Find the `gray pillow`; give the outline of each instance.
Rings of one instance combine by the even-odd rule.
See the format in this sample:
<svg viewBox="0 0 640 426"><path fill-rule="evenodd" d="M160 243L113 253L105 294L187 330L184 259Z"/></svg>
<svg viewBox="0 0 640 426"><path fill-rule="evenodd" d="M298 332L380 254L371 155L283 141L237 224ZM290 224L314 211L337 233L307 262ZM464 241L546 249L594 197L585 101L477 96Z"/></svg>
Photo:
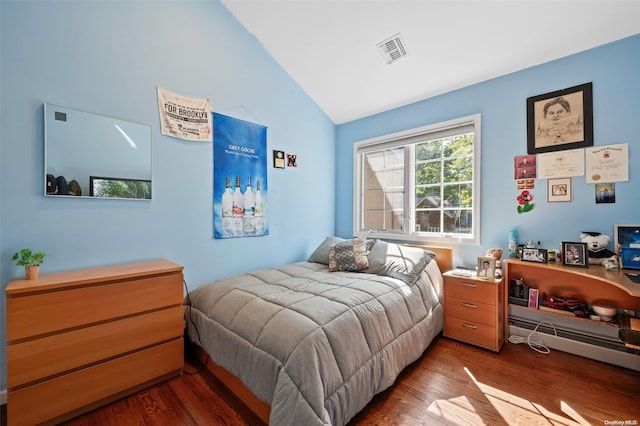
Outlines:
<svg viewBox="0 0 640 426"><path fill-rule="evenodd" d="M368 254L369 268L362 272L397 278L409 284L413 284L419 277L421 272L431 260L435 257L435 253L420 248L410 247L378 240Z"/></svg>
<svg viewBox="0 0 640 426"><path fill-rule="evenodd" d="M329 263L329 251L331 246L339 242L345 241L343 238L331 236L326 238L316 249L307 260L310 262L318 263L328 265Z"/></svg>
<svg viewBox="0 0 640 426"><path fill-rule="evenodd" d="M365 238L361 237L359 237L352 239L339 242L331 246L329 253L329 272L344 271L350 271L354 272L363 270L369 267L366 251L366 245Z"/></svg>

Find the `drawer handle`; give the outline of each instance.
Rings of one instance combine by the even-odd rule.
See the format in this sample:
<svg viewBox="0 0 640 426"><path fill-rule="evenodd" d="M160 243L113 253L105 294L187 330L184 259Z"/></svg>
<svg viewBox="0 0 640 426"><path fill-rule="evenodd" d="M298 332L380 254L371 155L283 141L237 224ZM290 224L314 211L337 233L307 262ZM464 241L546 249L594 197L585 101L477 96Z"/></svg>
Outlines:
<svg viewBox="0 0 640 426"><path fill-rule="evenodd" d="M467 328L476 329L479 327L473 325L464 323L459 323L463 326Z"/></svg>
<svg viewBox="0 0 640 426"><path fill-rule="evenodd" d="M475 287L473 288L477 287L477 285L473 283L465 282L460 282L461 285L471 287Z"/></svg>
<svg viewBox="0 0 640 426"><path fill-rule="evenodd" d="M461 302L461 306L471 308L477 308L477 305L472 304L464 302Z"/></svg>

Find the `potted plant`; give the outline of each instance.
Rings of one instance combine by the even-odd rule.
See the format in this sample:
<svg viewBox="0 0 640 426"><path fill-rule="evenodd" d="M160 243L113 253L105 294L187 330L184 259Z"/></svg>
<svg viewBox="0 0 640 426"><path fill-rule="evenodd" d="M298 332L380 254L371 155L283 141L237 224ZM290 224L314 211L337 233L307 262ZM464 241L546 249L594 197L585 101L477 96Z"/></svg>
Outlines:
<svg viewBox="0 0 640 426"><path fill-rule="evenodd" d="M38 278L39 271L40 265L44 262L44 257L48 255L47 253L41 251L34 253L31 249L23 248L20 252L16 252L13 256L12 260L16 260L16 264L19 266L24 266L25 270L26 278L29 280Z"/></svg>

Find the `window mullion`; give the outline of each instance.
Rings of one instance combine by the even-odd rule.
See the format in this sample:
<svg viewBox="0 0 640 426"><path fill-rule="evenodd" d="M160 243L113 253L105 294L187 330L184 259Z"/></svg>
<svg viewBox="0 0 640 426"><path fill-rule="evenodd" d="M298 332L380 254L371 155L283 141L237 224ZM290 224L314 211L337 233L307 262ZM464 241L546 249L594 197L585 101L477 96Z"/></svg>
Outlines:
<svg viewBox="0 0 640 426"><path fill-rule="evenodd" d="M404 200L406 208L405 209L405 234L411 234L415 232L414 226L416 214L415 197L415 144L411 144L406 148L405 163L405 187L404 191L405 193Z"/></svg>

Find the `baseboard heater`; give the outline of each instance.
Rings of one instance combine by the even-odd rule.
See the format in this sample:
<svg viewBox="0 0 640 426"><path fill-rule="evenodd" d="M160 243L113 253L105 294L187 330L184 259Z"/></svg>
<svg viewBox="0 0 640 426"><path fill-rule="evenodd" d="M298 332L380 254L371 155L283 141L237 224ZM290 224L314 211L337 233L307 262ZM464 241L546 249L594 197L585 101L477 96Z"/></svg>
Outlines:
<svg viewBox="0 0 640 426"><path fill-rule="evenodd" d="M542 339L547 347L623 367L640 372L640 351L626 346L623 342L614 337L591 335L572 329L553 324L555 331L549 324L529 320L524 318L509 317L510 335L526 337L535 329L538 337Z"/></svg>

